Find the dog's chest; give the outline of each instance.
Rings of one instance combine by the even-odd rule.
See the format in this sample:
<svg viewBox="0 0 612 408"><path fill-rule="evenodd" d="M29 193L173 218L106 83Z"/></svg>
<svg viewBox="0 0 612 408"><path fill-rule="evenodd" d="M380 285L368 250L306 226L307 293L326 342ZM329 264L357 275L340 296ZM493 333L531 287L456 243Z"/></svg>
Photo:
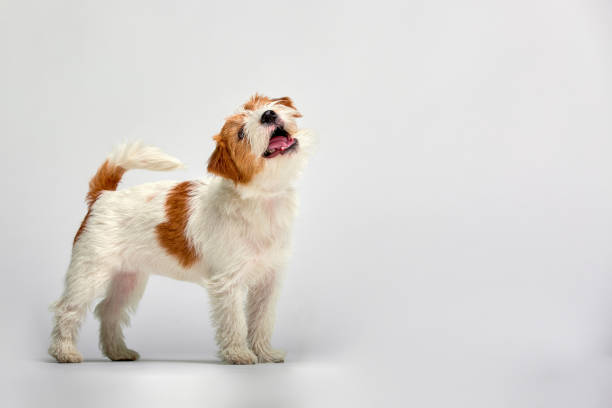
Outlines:
<svg viewBox="0 0 612 408"><path fill-rule="evenodd" d="M244 232L241 236L241 240L250 250L253 255L260 255L265 252L269 251L284 245L288 239L290 230L293 220L293 209L291 204L286 200L274 199L270 199L250 208L243 214Z"/></svg>
<svg viewBox="0 0 612 408"><path fill-rule="evenodd" d="M278 269L283 265L287 257L291 230L295 213L295 198L291 193L285 196L262 200L227 200L221 204L215 205L212 210L202 212L203 219L195 219L191 230L194 244L199 246L202 259L209 271L248 271Z"/></svg>

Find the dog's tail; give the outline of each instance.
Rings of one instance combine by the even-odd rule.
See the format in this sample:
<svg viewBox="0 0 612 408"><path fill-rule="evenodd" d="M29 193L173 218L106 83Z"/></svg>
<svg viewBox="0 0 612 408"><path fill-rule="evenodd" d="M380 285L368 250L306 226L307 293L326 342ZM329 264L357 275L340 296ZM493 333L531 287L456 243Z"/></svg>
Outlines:
<svg viewBox="0 0 612 408"><path fill-rule="evenodd" d="M89 191L86 198L89 208L93 204L102 192L106 190L115 191L123 175L127 170L134 169L144 169L160 171L166 171L176 169L182 167L182 163L177 159L164 153L159 148L144 145L139 141L125 143L118 145L99 168L97 172L89 182Z"/></svg>

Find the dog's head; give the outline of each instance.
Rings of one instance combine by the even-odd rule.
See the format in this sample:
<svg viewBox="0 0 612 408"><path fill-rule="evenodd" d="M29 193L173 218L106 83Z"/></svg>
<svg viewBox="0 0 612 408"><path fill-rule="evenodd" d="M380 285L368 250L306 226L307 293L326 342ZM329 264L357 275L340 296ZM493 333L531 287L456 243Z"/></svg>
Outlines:
<svg viewBox="0 0 612 408"><path fill-rule="evenodd" d="M216 147L209 160L208 171L219 176L232 180L237 185L253 185L269 191L285 187L299 172L304 161L303 142L308 146L308 132L299 130L295 120L302 116L298 111L289 97L270 98L256 94L252 97L234 114L227 118L219 134L214 137Z"/></svg>

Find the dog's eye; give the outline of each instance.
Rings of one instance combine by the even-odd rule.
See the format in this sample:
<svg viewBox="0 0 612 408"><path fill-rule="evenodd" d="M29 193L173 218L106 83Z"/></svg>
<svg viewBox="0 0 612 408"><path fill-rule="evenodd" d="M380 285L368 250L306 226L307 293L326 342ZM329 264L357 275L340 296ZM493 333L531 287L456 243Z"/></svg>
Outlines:
<svg viewBox="0 0 612 408"><path fill-rule="evenodd" d="M238 132L238 139L240 140L244 139L244 125L243 128L242 126Z"/></svg>

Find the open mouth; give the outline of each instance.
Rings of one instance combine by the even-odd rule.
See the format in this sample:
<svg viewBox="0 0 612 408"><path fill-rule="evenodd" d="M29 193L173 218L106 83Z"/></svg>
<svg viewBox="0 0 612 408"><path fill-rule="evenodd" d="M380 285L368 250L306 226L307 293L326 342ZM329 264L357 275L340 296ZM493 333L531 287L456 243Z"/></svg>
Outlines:
<svg viewBox="0 0 612 408"><path fill-rule="evenodd" d="M272 158L280 154L282 155L287 153L296 149L298 145L298 139L292 138L290 134L282 127L278 126L273 132L270 136L269 144L266 150L263 154L263 157L268 158Z"/></svg>

